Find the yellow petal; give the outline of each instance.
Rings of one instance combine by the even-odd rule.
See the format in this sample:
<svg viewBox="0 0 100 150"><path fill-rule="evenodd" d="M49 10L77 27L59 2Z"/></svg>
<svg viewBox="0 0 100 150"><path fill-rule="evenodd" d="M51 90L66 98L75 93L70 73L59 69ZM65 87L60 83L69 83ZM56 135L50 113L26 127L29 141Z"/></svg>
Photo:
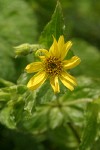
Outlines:
<svg viewBox="0 0 100 150"><path fill-rule="evenodd" d="M41 70L43 67L42 62L32 62L34 63L29 63L31 64L27 65L25 69L27 73L37 72Z"/></svg>
<svg viewBox="0 0 100 150"><path fill-rule="evenodd" d="M59 49L61 50L63 45L64 45L64 36L63 35L59 37L58 44Z"/></svg>
<svg viewBox="0 0 100 150"><path fill-rule="evenodd" d="M61 76L59 77L61 81L69 90L73 91L74 89L74 88L71 83L67 80L66 79L65 77Z"/></svg>
<svg viewBox="0 0 100 150"><path fill-rule="evenodd" d="M61 75L65 80L72 84L76 86L77 84L77 82L75 78L66 72L63 71Z"/></svg>
<svg viewBox="0 0 100 150"><path fill-rule="evenodd" d="M59 56L60 59L62 55L62 51L64 47L64 36L63 35L59 37L58 44Z"/></svg>
<svg viewBox="0 0 100 150"><path fill-rule="evenodd" d="M57 42L55 38L53 36L54 40L53 43L49 50L50 56L58 58L59 56L59 54Z"/></svg>
<svg viewBox="0 0 100 150"><path fill-rule="evenodd" d="M73 42L69 41L68 42L64 44L64 47L62 44L63 48L61 52L61 60L63 60L67 54L72 45L72 43Z"/></svg>
<svg viewBox="0 0 100 150"><path fill-rule="evenodd" d="M69 69L73 68L79 64L81 60L80 59L79 57L75 56L72 57L72 58L68 60L64 60L63 62L63 66L65 69Z"/></svg>
<svg viewBox="0 0 100 150"><path fill-rule="evenodd" d="M56 75L55 77L51 77L50 79L50 83L55 93L61 92L60 91L59 85L58 78Z"/></svg>
<svg viewBox="0 0 100 150"><path fill-rule="evenodd" d="M34 90L38 88L38 87L44 83L47 78L47 76L45 72L43 71L41 72L39 72L32 77L28 83L27 86L29 89Z"/></svg>

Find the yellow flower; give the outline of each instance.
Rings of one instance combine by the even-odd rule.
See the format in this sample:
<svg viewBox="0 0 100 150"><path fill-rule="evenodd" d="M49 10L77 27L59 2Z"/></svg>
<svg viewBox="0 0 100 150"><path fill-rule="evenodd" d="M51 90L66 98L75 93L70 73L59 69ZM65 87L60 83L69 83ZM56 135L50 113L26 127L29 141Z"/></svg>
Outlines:
<svg viewBox="0 0 100 150"><path fill-rule="evenodd" d="M60 90L58 78L59 78L64 85L70 90L74 90L74 86L78 85L77 84L76 79L72 76L69 74L68 74L66 70L72 69L80 63L80 58L76 56L74 56L70 59L68 60L64 60L64 59L72 45L72 43L73 42L69 41L66 43L65 44L63 35L61 36L60 36L58 41L58 43L54 37L54 39L53 43L49 50L49 51L45 49L41 49L37 50L36 54L40 54L42 55L39 55L40 61L41 62L34 62L26 66L25 70L29 73L37 72L30 80L27 85L28 88L32 90L34 90L36 89L45 82L46 79L49 79L50 81L50 83L55 93L60 92Z"/></svg>

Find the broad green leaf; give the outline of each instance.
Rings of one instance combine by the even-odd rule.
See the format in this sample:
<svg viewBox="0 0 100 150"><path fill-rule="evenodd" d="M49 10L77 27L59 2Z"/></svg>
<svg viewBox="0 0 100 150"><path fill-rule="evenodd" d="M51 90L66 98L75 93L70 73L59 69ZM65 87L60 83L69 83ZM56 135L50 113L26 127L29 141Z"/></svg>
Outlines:
<svg viewBox="0 0 100 150"><path fill-rule="evenodd" d="M73 44L72 49L75 54L76 55L77 55L81 58L81 62L79 66L76 66L78 67L72 70L73 72L73 74L80 75L82 75L90 77L99 78L100 76L100 66L99 68L100 60L100 54L99 50L95 47L91 45L85 41L78 39L73 39L72 42L73 40Z"/></svg>
<svg viewBox="0 0 100 150"><path fill-rule="evenodd" d="M80 126L84 125L83 124L84 118L84 112L86 109L86 107L88 103L93 101L94 100L99 98L100 96L100 90L99 83L100 85L100 80L99 78L97 79L81 76L77 78L78 81L78 85L73 92L68 91L64 93L63 94L63 95L59 97L59 99L60 103L64 106L62 108L65 115L69 117L70 121Z"/></svg>
<svg viewBox="0 0 100 150"><path fill-rule="evenodd" d="M17 124L17 127L22 130L25 131L27 131L31 133L43 133L45 131L49 131L50 129L54 129L58 127L63 124L64 120L64 116L63 111L62 113L60 109L57 105L56 103L54 107L53 103L52 105L46 104L45 105L41 105L35 108L35 110L30 115L26 114L26 117L24 114L23 116Z"/></svg>
<svg viewBox="0 0 100 150"><path fill-rule="evenodd" d="M93 145L94 142L96 137L98 127L97 118L98 120L99 107L100 107L95 101L89 104L88 105L86 113L86 122L82 138L81 143L79 149L80 150L90 150Z"/></svg>
<svg viewBox="0 0 100 150"><path fill-rule="evenodd" d="M63 17L62 12L61 6L59 1L58 0L56 8L53 15L52 16L51 20L45 27L40 37L40 41L39 39L40 44L42 44L46 47L48 47L46 48L50 47L53 41L53 39L52 34L58 41L59 36L62 35L63 35L64 27Z"/></svg>
<svg viewBox="0 0 100 150"><path fill-rule="evenodd" d="M23 116L17 124L17 126L20 130L27 131L31 133L38 134L36 133L41 133L47 130L48 124L48 115L49 109L48 105L47 107L45 106L41 106L43 107L37 107L35 112L34 113L29 115L27 113L25 117L24 113Z"/></svg>
<svg viewBox="0 0 100 150"><path fill-rule="evenodd" d="M73 100L71 101L76 100L80 100L84 99L85 100L86 98L88 103L88 100L92 100L97 99L100 97L100 89L99 85L100 83L100 79L98 78L94 78L82 76L79 76L78 78L77 76L78 86L74 88L76 89L72 92L69 91L62 96L62 99L67 102L66 100L71 100L69 101Z"/></svg>

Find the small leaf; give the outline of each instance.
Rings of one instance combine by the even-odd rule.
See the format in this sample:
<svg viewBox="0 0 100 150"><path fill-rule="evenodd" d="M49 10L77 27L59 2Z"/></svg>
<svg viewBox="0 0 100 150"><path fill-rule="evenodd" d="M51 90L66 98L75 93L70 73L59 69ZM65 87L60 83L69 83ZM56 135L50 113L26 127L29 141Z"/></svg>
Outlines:
<svg viewBox="0 0 100 150"><path fill-rule="evenodd" d="M55 128L61 125L63 121L64 117L64 116L58 107L53 107L55 108L52 108L49 114L49 124L50 128L54 129Z"/></svg>
<svg viewBox="0 0 100 150"><path fill-rule="evenodd" d="M86 124L83 134L82 140L80 145L79 150L86 150L91 148L96 137L98 124L97 121L99 109L99 105L97 103L93 102L89 104L87 108L86 120Z"/></svg>
<svg viewBox="0 0 100 150"><path fill-rule="evenodd" d="M44 30L41 35L39 41L41 42L39 43L45 45L45 47L50 47L52 43L53 40L52 35L58 40L59 36L63 34L64 28L64 22L62 12L61 6L59 2L57 2L57 5L53 15L52 16L51 21L45 26Z"/></svg>
<svg viewBox="0 0 100 150"><path fill-rule="evenodd" d="M33 74L29 74L25 72L21 74L17 81L17 85L18 84L26 85L31 77L32 77Z"/></svg>

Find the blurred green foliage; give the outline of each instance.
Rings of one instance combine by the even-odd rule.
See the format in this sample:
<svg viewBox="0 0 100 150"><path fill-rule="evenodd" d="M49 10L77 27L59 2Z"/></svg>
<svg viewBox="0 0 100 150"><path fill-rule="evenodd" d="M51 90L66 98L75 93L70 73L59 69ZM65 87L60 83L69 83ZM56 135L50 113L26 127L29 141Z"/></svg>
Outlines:
<svg viewBox="0 0 100 150"><path fill-rule="evenodd" d="M21 68L23 65L25 59L20 61L15 61L14 56L14 52L13 47L26 41L27 42L31 43L36 41L37 32L36 28L37 23L35 15L31 8L30 8L26 2L22 0L23 1L17 0L18 1L8 0L0 1L0 12L1 10L0 19L0 77L2 77L8 80L15 81L18 77L19 73L16 71L20 71L16 68Z"/></svg>
<svg viewBox="0 0 100 150"><path fill-rule="evenodd" d="M100 46L100 8L100 2L92 0L60 0L63 10L58 2L57 7L56 5L57 0L19 0L15 1L11 0L0 0L0 11L1 9L0 18L0 66L0 123L0 149L4 150L8 149L13 150L34 150L76 150L79 146L79 150L100 150L100 76L100 54L99 50ZM53 33L58 40L59 35L64 34L66 39L71 39L73 43L70 55L78 55L82 60L81 64L70 72L77 77L78 83L78 87L73 92L67 91L61 84L61 93L55 96L48 82L48 81L34 92L28 90L26 86L27 82L33 74L27 75L24 71L25 65L37 59L33 53L26 56L15 57L14 47L24 43L35 44L39 43L45 47L49 47L52 42L52 35ZM66 28L64 25L62 11L63 11ZM55 11L53 15L54 8Z"/></svg>

